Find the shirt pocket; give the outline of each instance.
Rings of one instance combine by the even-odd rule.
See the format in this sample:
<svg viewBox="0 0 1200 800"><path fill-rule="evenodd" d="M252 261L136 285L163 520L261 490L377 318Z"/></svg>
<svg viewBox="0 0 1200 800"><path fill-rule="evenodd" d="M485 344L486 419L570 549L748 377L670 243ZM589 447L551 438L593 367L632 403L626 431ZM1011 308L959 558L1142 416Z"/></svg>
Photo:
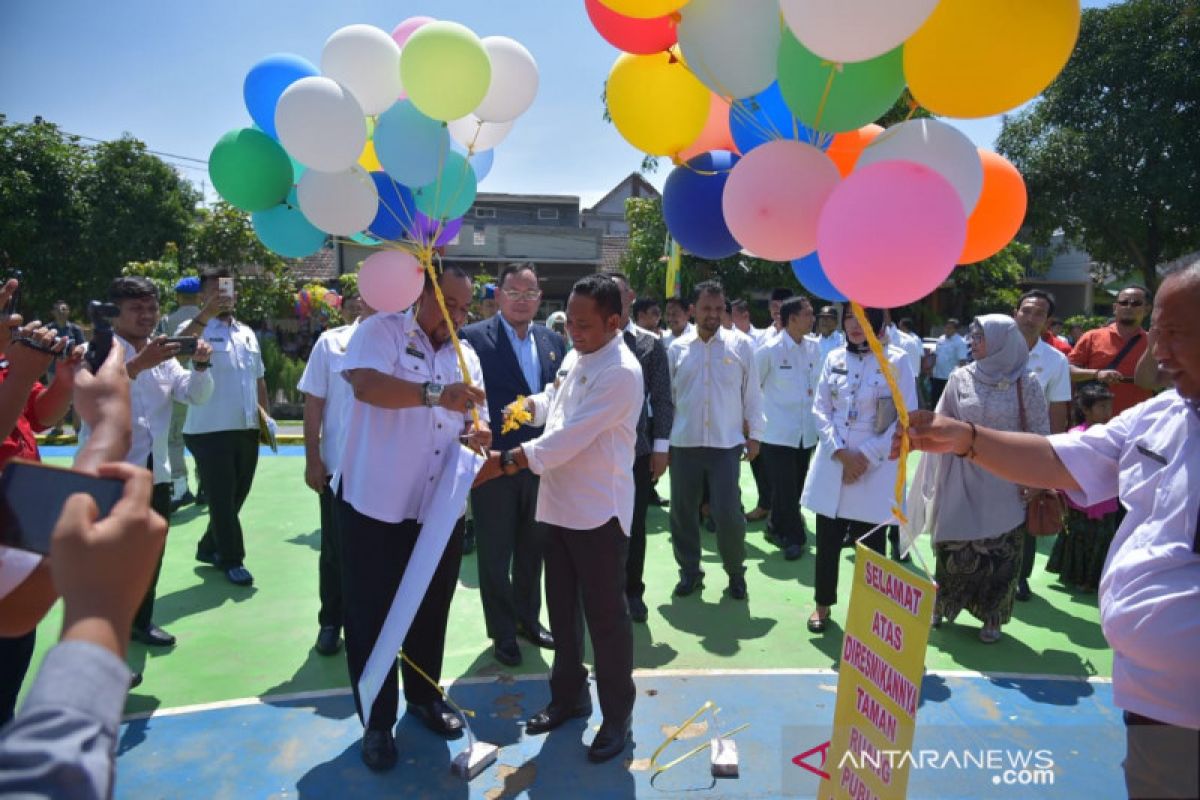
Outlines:
<svg viewBox="0 0 1200 800"><path fill-rule="evenodd" d="M1135 439L1127 466L1122 471L1122 484L1120 488L1120 495L1127 498L1139 493L1148 493L1150 497L1157 489L1167 471L1166 468L1170 460L1167 450L1162 445L1147 438Z"/></svg>

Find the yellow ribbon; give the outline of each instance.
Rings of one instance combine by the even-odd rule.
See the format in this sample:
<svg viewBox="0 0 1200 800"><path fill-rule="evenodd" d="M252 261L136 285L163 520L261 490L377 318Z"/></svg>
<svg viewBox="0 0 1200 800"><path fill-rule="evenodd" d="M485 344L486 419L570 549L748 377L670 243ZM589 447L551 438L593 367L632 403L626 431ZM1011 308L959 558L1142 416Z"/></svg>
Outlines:
<svg viewBox="0 0 1200 800"><path fill-rule="evenodd" d="M672 742L676 741L683 731L702 714L715 708L714 704L711 700L706 702L661 743L651 756L650 763L652 770L652 778L670 769L710 747L707 741L664 765L658 766L657 760L662 753ZM749 727L749 722L730 731L719 738L729 738Z"/></svg>
<svg viewBox="0 0 1200 800"><path fill-rule="evenodd" d="M403 661L407 664L421 677L437 690L444 701L459 713L473 718L476 714L472 710L463 708L453 701L445 690L411 659L407 655L404 651L400 651L399 655Z"/></svg>

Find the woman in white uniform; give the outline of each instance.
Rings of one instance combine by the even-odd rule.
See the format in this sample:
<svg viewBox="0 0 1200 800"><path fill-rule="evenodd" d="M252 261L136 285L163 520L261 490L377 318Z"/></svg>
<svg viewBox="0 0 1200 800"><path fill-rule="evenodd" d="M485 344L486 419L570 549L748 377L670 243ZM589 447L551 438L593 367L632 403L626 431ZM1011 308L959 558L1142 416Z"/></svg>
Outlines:
<svg viewBox="0 0 1200 800"><path fill-rule="evenodd" d="M814 403L818 442L800 502L817 515L816 536L815 595L816 607L807 624L812 633L823 633L836 600L840 549L846 539L853 541L892 518L897 463L888 458L896 422L896 408L888 384L856 318L848 312L843 320L847 344L831 351L824 364ZM883 311L867 309L867 317L885 349L907 409L917 408L916 381L904 349L888 344L883 330ZM864 542L882 555L885 551L886 528L881 527Z"/></svg>

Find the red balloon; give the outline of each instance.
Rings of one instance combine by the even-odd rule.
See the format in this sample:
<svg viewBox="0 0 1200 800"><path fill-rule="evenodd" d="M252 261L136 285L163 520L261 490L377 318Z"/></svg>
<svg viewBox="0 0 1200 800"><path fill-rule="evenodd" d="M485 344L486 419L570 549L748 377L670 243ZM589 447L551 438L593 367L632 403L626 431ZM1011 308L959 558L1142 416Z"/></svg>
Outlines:
<svg viewBox="0 0 1200 800"><path fill-rule="evenodd" d="M597 0L585 0L586 9L593 25L603 38L615 47L625 52L642 55L653 54L667 50L677 43L677 18L673 16L643 19L627 17L612 10Z"/></svg>

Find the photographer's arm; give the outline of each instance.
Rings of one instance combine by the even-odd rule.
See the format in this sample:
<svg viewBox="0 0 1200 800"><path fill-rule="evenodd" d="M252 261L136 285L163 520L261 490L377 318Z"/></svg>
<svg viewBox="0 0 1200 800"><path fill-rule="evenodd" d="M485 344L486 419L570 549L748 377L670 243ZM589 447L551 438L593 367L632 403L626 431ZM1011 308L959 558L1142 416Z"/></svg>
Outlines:
<svg viewBox="0 0 1200 800"><path fill-rule="evenodd" d="M108 356L95 375L82 367L76 372L74 401L77 411L91 429L91 436L75 457L75 469L95 473L101 464L123 461L131 448L132 422L130 400L130 382L125 371L123 345L115 340Z"/></svg>

